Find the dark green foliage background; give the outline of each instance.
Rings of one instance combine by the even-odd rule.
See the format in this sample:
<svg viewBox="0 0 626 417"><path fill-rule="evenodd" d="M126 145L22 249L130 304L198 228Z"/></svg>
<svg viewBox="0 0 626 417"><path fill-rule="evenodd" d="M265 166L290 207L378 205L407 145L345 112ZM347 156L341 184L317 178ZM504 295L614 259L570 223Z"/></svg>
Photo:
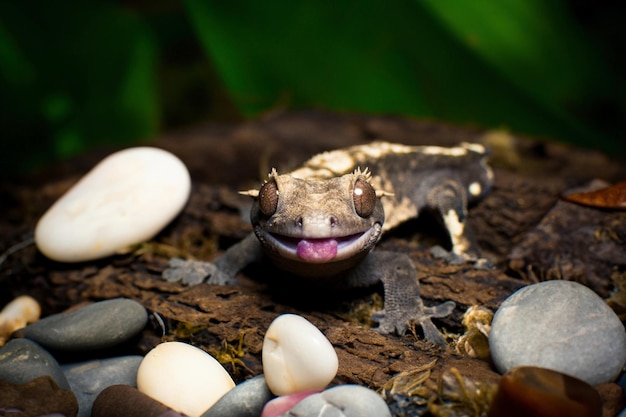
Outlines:
<svg viewBox="0 0 626 417"><path fill-rule="evenodd" d="M280 108L313 108L403 115L503 129L623 154L626 150L623 124L626 113L624 40L625 5L571 0L395 0L388 2L369 0L328 2L311 0L291 1L172 1L0 0L0 160L3 174L27 171L50 161L74 155L96 145L145 143L165 130L209 120L237 120Z"/></svg>

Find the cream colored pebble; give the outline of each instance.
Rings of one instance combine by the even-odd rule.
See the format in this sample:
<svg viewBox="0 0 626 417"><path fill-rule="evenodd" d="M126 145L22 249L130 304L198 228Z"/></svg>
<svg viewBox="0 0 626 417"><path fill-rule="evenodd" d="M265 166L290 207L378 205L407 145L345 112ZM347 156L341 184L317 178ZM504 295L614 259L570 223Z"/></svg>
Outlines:
<svg viewBox="0 0 626 417"><path fill-rule="evenodd" d="M140 364L137 375L137 388L145 394L175 410L191 417L200 416L223 396L227 392L235 386L231 377L216 359L202 350L186 343L178 342L167 342L158 345L147 354Z"/></svg>
<svg viewBox="0 0 626 417"><path fill-rule="evenodd" d="M338 357L332 345L319 329L303 317L292 314L284 314L276 318L268 328L264 340L262 354L262 360L265 378L268 386L275 395L285 395L299 392L324 389L336 375L338 368Z"/></svg>
<svg viewBox="0 0 626 417"><path fill-rule="evenodd" d="M0 312L0 346L4 345L13 332L22 328L28 324L36 321L40 318L41 308L38 302L33 298L27 295L23 295L17 297L6 305Z"/></svg>
<svg viewBox="0 0 626 417"><path fill-rule="evenodd" d="M171 221L183 208L189 196L191 183L187 168L176 156L162 149L147 147L137 147L123 150L106 157L82 178L50 207L38 222L35 232L35 241L38 248L48 258L62 262L80 262L106 257L125 250L130 246L149 240Z"/></svg>

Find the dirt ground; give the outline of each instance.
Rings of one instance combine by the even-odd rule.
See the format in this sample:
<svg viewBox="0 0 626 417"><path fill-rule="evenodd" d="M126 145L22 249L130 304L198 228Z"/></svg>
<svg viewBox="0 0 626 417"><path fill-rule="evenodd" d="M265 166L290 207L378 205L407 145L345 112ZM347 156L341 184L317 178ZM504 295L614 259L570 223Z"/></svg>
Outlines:
<svg viewBox="0 0 626 417"><path fill-rule="evenodd" d="M18 250L15 245L28 241L38 218L62 193L112 149L97 150L23 179L0 182L0 198L3 216L0 220L0 253L9 250L0 267L0 304L27 292L41 302L45 314L57 312L81 302L120 297L136 299L155 314L152 324L130 349L142 354L161 340L184 340L215 354L238 382L262 372L260 353L264 332L276 315L287 312L301 314L321 329L338 351L340 368L333 384L357 383L409 401L401 406L406 415L444 414L446 406L460 416L466 410L485 410L499 377L487 359L473 358L455 345L465 330L460 320L470 306L483 306L493 311L515 290L530 283L550 279L575 280L590 287L609 302L622 318L626 318L626 211L596 209L563 201L560 196L570 189L599 187L589 182L598 178L610 184L626 179L626 161L612 159L598 152L517 136L505 131L490 131L398 117L303 111L270 114L256 121L227 125L209 125L164 135L151 144L174 152L189 168L193 181L192 196L183 213L155 238L126 254L82 264L61 264L45 259L32 244ZM383 336L372 329L368 314L382 304L379 288L352 294L317 294L293 288L275 288L264 283L274 269L264 264L254 265L240 274L240 285L220 287L207 285L189 287L162 281L159 276L172 256L210 260L251 231L245 214L250 202L236 191L257 186L273 166L283 173L320 151L372 141L379 140L420 145L454 145L462 141L486 143L492 150L491 164L495 171L495 184L489 196L470 210L470 223L486 256L494 261L495 268L477 270L471 265L448 265L430 255L432 245L448 245L445 232L435 219L426 215L405 224L385 236L377 247L409 253L416 264L426 305L453 299L458 306L450 317L435 322L449 334L450 347L444 350L422 341L419 327L403 336ZM616 384L601 386L607 415L621 407ZM477 351L482 340L475 341Z"/></svg>

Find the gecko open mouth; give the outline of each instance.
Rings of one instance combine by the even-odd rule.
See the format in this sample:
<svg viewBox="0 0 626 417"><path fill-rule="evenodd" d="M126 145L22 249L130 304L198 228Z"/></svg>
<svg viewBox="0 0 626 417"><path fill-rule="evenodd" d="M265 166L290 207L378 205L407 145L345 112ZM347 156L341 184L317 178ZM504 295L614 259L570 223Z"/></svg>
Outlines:
<svg viewBox="0 0 626 417"><path fill-rule="evenodd" d="M342 260L350 257L363 250L368 251L372 246L370 242L377 239L380 234L380 227L371 227L364 232L345 236L338 236L323 238L299 238L286 236L272 233L265 231L262 237L267 243L283 257L310 263L322 263Z"/></svg>

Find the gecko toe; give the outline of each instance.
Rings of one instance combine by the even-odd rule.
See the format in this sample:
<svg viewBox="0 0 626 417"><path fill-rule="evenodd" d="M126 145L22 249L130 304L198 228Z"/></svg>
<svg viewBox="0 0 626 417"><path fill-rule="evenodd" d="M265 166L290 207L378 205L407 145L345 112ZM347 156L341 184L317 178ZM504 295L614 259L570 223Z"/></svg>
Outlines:
<svg viewBox="0 0 626 417"><path fill-rule="evenodd" d="M207 277L212 276L216 271L216 267L212 263L206 262L186 260L179 258L171 258L168 264L168 267L162 273L162 277L169 282L180 282L187 285L196 285L206 281Z"/></svg>
<svg viewBox="0 0 626 417"><path fill-rule="evenodd" d="M456 307L456 303L452 301L447 301L436 306L424 307L424 316L430 318L444 318L450 315Z"/></svg>
<svg viewBox="0 0 626 417"><path fill-rule="evenodd" d="M448 264L453 265L461 265L470 262L478 263L482 258L477 254L470 252L458 253L451 251L449 251L438 245L432 247L430 251L432 256L436 259L441 259Z"/></svg>

